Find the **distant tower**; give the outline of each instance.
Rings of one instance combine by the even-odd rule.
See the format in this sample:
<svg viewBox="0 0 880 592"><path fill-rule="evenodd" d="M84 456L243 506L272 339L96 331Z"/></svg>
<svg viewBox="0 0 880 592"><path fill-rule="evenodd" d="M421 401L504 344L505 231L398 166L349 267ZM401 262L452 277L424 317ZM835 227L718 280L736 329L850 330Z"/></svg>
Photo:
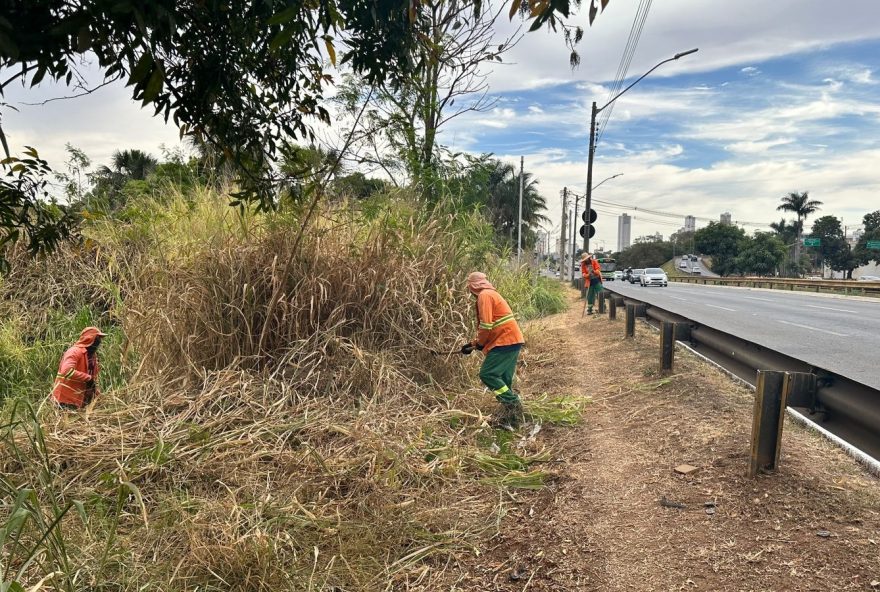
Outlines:
<svg viewBox="0 0 880 592"><path fill-rule="evenodd" d="M690 215L685 217L684 232L689 233L695 232L696 222L696 218Z"/></svg>
<svg viewBox="0 0 880 592"><path fill-rule="evenodd" d="M720 215L720 220L721 224L728 225L732 224L732 217L731 213L727 212L725 212Z"/></svg>
<svg viewBox="0 0 880 592"><path fill-rule="evenodd" d="M631 245L631 217L627 214L621 214L618 219L618 235L617 250L619 253Z"/></svg>

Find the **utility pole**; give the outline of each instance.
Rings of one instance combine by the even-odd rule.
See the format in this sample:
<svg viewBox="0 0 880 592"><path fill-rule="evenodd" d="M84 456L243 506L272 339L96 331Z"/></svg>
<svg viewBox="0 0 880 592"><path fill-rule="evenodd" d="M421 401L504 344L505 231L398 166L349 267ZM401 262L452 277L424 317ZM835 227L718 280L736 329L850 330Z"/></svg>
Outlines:
<svg viewBox="0 0 880 592"><path fill-rule="evenodd" d="M579 201L582 196L575 193L574 194L575 201L574 214L571 225L572 229L572 246L571 250L573 267L574 268L574 264L575 260L577 242L575 232L575 228L577 224L578 211L578 207ZM574 278L574 269L572 270L572 281Z"/></svg>
<svg viewBox="0 0 880 592"><path fill-rule="evenodd" d="M570 229L571 243L572 246L571 251L571 255L572 263L570 269L570 278L572 282L574 281L575 267L575 256L576 234L575 236L576 230L575 229L577 224L575 217L571 217Z"/></svg>
<svg viewBox="0 0 880 592"><path fill-rule="evenodd" d="M560 281L564 281L565 261L566 249L565 245L566 241L566 219L568 203L568 191L566 186L563 190L562 217L561 225L560 246L559 254L560 258L559 268L560 276L559 274Z"/></svg>
<svg viewBox="0 0 880 592"><path fill-rule="evenodd" d="M523 181L524 157L521 156L520 182L519 193L518 231L518 239L517 262L519 266L521 264L522 244L522 211L523 189Z"/></svg>
<svg viewBox="0 0 880 592"><path fill-rule="evenodd" d="M589 233L590 227L589 220L591 208L593 165L596 137L595 139L596 121L598 112L596 102L592 101L589 137L588 164L585 209L588 221L585 225L585 231L583 239L583 248L585 252L589 253Z"/></svg>
<svg viewBox="0 0 880 592"><path fill-rule="evenodd" d="M589 136L587 183L587 189L585 210L589 213L591 206L593 160L596 144L596 120L598 113L605 109L625 93L663 64L680 59L680 58L694 53L698 51L697 48L683 52L677 53L673 57L662 61L657 64L612 98L602 107L598 108L595 101L592 103ZM588 222L583 242L585 251L589 253L589 224Z"/></svg>

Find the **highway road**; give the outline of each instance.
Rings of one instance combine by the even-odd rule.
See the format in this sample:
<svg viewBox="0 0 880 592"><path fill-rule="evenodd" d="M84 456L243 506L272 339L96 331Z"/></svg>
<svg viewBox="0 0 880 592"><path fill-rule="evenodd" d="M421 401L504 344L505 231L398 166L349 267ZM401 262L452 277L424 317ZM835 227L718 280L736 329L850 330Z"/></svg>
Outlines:
<svg viewBox="0 0 880 592"><path fill-rule="evenodd" d="M625 282L608 282L605 287L619 294L652 304L705 325L775 350L818 367L834 372L880 390L880 299L876 302L844 297L833 298L821 295L717 286L704 286L670 282L669 287L643 287Z"/></svg>
<svg viewBox="0 0 880 592"><path fill-rule="evenodd" d="M687 267L681 269L680 264L682 257L674 257L673 262L676 270L689 274L693 274L693 266L699 266L701 270L699 275L706 277L719 277L717 274L708 269L701 257L698 257L697 263L689 260L686 261Z"/></svg>

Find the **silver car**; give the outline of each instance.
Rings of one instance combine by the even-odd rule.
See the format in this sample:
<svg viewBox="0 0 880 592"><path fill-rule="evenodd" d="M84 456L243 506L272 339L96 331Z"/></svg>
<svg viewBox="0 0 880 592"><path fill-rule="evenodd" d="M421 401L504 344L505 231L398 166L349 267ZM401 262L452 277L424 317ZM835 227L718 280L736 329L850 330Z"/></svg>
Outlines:
<svg viewBox="0 0 880 592"><path fill-rule="evenodd" d="M668 287L668 278L666 273L660 268L647 268L640 277L640 286L651 286L655 285L664 287Z"/></svg>

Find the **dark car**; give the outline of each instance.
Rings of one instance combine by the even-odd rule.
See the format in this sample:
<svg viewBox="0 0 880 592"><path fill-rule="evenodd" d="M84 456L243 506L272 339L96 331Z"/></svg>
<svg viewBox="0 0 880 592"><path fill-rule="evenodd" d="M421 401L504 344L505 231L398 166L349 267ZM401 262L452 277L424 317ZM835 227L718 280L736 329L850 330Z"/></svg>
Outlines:
<svg viewBox="0 0 880 592"><path fill-rule="evenodd" d="M644 273L645 269L634 269L631 274L629 278L629 283L633 284L640 283L640 276Z"/></svg>

